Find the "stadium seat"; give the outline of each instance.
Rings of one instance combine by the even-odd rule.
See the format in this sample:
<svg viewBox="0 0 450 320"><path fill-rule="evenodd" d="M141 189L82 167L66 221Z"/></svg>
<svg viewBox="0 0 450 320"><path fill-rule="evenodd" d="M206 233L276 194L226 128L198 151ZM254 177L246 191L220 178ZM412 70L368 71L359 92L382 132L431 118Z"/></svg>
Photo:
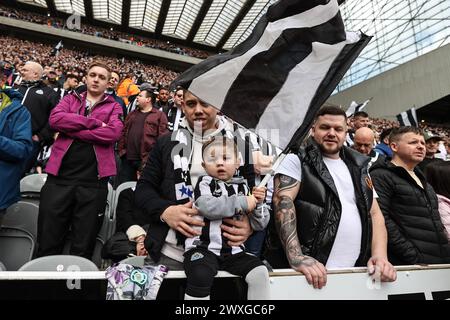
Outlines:
<svg viewBox="0 0 450 320"><path fill-rule="evenodd" d="M108 190L107 203L105 208L105 212L102 225L97 237L92 258L92 260L96 265L100 267L102 263L101 252L103 246L108 239L112 235L111 232L114 228L112 225L116 223L111 219L111 211L113 207L114 197L115 190L114 192L112 185L108 183Z"/></svg>
<svg viewBox="0 0 450 320"><path fill-rule="evenodd" d="M65 255L55 255L51 256L47 256L38 258L30 261L23 265L18 271L98 271L97 266L91 261L85 258L77 256Z"/></svg>
<svg viewBox="0 0 450 320"><path fill-rule="evenodd" d="M47 174L32 174L26 176L21 179L20 184L20 191L23 202L27 202L32 203L39 205L40 199L40 193L43 186L47 178Z"/></svg>
<svg viewBox="0 0 450 320"><path fill-rule="evenodd" d="M20 201L12 205L8 208L3 221L3 225L7 227L11 227L16 228L23 230L27 232L32 236L35 243L37 239L37 225L38 221L39 207L37 204L29 202Z"/></svg>
<svg viewBox="0 0 450 320"><path fill-rule="evenodd" d="M4 265L8 271L15 271L19 269L24 264L32 259L33 254L35 246L35 243L31 234L23 230L16 228L3 226L0 230L0 260Z"/></svg>
<svg viewBox="0 0 450 320"><path fill-rule="evenodd" d="M110 217L114 222L116 219L116 211L119 198L121 192L129 188L135 188L137 183L136 181L128 181L119 185L115 191L114 196L112 210L110 211L111 215ZM114 231L113 234L115 231L114 229Z"/></svg>
<svg viewBox="0 0 450 320"><path fill-rule="evenodd" d="M26 176L21 179L20 184L20 191L23 196L27 196L28 194L31 198L35 195L39 195L40 192L47 178L47 174L32 174Z"/></svg>

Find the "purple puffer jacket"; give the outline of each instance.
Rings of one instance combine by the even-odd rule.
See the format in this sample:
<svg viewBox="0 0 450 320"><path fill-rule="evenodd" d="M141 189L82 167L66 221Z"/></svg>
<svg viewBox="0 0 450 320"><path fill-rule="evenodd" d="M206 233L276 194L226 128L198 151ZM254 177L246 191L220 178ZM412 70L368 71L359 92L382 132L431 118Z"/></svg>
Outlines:
<svg viewBox="0 0 450 320"><path fill-rule="evenodd" d="M84 116L85 104L87 92L82 94L72 93L63 98L57 106L52 111L49 118L49 123L52 128L60 134L52 146L52 150L51 155L46 167L46 172L57 176L64 156L75 139L92 143L97 159L99 178L117 175L116 164L114 154L114 144L120 138L123 127L121 119L122 109L112 96L105 94L103 99L94 105L89 116ZM102 122L107 125L102 127Z"/></svg>

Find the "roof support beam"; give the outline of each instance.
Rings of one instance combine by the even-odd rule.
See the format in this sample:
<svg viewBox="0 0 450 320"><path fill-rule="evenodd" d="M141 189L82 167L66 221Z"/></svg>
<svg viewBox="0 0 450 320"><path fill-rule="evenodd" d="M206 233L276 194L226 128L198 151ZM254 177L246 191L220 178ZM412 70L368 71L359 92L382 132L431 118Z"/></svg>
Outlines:
<svg viewBox="0 0 450 320"><path fill-rule="evenodd" d="M55 4L53 0L46 0L47 7L49 12L51 15L52 16L56 16L57 14L57 12Z"/></svg>
<svg viewBox="0 0 450 320"><path fill-rule="evenodd" d="M130 9L131 5L131 0L123 0L122 11L122 15L121 24L123 29L128 28L129 24Z"/></svg>
<svg viewBox="0 0 450 320"><path fill-rule="evenodd" d="M186 39L187 42L190 43L192 42L200 27L208 11L212 4L213 0L204 0L197 16Z"/></svg>
<svg viewBox="0 0 450 320"><path fill-rule="evenodd" d="M157 24L155 30L155 35L158 39L159 36L161 36L162 32L165 22L167 15L171 2L171 0L163 0L161 6L160 12L158 18Z"/></svg>
<svg viewBox="0 0 450 320"><path fill-rule="evenodd" d="M93 11L92 0L84 0L84 5L86 18L89 22L93 21Z"/></svg>
<svg viewBox="0 0 450 320"><path fill-rule="evenodd" d="M229 38L231 36L242 21L249 11L253 6L255 4L256 0L247 0L233 21L225 32L222 37L219 41L216 46L216 49L221 50Z"/></svg>

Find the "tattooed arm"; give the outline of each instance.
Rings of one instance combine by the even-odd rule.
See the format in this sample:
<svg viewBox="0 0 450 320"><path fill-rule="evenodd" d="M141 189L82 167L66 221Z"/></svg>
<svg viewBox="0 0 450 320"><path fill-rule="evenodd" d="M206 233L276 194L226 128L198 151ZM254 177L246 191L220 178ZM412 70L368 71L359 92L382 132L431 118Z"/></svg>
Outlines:
<svg viewBox="0 0 450 320"><path fill-rule="evenodd" d="M300 182L289 176L281 174L276 174L274 181L274 199L275 221L276 228L284 248L289 262L292 268L304 274L309 284L311 284L316 288L322 288L326 283L326 269L322 264L313 258L305 255L302 253L297 231L296 211L293 200L295 199L299 191L300 186Z"/></svg>

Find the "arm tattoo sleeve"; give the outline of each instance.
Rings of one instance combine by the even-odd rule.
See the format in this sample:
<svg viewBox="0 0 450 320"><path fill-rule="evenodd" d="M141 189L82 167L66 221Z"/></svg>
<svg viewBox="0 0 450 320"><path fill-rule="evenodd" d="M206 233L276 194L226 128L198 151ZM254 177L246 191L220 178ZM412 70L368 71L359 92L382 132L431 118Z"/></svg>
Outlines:
<svg viewBox="0 0 450 320"><path fill-rule="evenodd" d="M278 184L275 189L277 194L275 204L275 224L288 259L292 267L299 266L302 262L303 258L296 227L296 214L294 204L292 198L284 194L290 190L298 186L299 182L291 177L283 175L279 175Z"/></svg>

